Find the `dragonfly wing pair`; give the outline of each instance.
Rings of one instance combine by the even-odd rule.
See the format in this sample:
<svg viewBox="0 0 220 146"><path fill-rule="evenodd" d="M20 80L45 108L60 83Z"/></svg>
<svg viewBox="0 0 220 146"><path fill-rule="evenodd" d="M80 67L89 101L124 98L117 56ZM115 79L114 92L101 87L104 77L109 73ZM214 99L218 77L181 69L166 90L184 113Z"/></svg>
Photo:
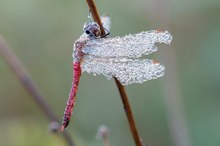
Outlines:
<svg viewBox="0 0 220 146"><path fill-rule="evenodd" d="M165 31L161 32L162 31L153 30L152 31L142 32L137 34L133 34L127 35L123 37L105 38L96 39L92 40L88 40L82 50L83 54L83 60L81 64L82 71L85 71L89 73L97 74L101 74L109 79L113 76L117 78L123 85L128 85L134 83L141 83L148 80L155 79L164 75L165 67L156 61L145 59L140 60L136 58L142 57L143 55L147 55L157 51L157 46L156 48L155 43L163 43L168 44L172 41L172 37L169 32Z"/></svg>

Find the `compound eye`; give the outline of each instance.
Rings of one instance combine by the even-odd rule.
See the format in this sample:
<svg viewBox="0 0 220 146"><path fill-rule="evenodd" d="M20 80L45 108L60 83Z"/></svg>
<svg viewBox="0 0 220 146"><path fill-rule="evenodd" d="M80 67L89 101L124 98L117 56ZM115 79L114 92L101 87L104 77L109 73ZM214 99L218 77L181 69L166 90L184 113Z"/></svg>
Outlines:
<svg viewBox="0 0 220 146"><path fill-rule="evenodd" d="M88 30L85 31L86 34L90 34L90 31Z"/></svg>
<svg viewBox="0 0 220 146"><path fill-rule="evenodd" d="M96 23L93 24L97 27L98 27L100 26Z"/></svg>

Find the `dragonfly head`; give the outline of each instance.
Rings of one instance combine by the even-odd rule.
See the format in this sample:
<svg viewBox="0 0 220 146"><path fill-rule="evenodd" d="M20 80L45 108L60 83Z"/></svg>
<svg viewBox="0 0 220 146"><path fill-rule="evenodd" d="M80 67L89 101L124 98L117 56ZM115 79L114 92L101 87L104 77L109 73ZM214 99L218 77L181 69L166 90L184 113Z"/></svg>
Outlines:
<svg viewBox="0 0 220 146"><path fill-rule="evenodd" d="M100 37L101 33L99 25L95 22L89 22L85 24L83 29L87 36L91 38L96 38Z"/></svg>

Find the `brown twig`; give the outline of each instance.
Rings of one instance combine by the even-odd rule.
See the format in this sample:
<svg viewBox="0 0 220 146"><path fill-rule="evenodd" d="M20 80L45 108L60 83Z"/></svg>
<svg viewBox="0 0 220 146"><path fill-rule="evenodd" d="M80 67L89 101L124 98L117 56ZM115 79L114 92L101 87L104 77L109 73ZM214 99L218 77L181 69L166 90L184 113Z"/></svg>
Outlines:
<svg viewBox="0 0 220 146"><path fill-rule="evenodd" d="M101 33L101 35L105 35L105 31L102 25L102 23L100 17L96 8L96 6L93 0L86 0L91 13L95 22L97 22L100 27Z"/></svg>
<svg viewBox="0 0 220 146"><path fill-rule="evenodd" d="M58 121L54 113L47 102L46 101L44 97L40 92L38 88L28 73L19 60L13 52L8 46L3 38L3 37L0 36L0 53L5 60L6 62L15 74L19 79L22 84L26 89L31 96L34 101L39 107L46 116L51 123L58 123ZM71 139L69 135L65 131L63 134L63 137L68 144L70 146L74 146L74 144ZM58 129L53 130L56 131L58 131ZM56 127L59 128L59 127L60 126Z"/></svg>
<svg viewBox="0 0 220 146"><path fill-rule="evenodd" d="M118 88L124 107L124 111L125 109L126 114L130 127L133 137L134 140L136 144L136 146L142 146L141 140L138 133L135 123L132 112L131 107L129 103L128 97L125 91L124 85L123 87L118 80L114 77L115 82Z"/></svg>
<svg viewBox="0 0 220 146"><path fill-rule="evenodd" d="M126 114L129 124L136 146L142 146L141 140L138 133L133 116L131 108L129 102L128 97L125 90L124 86L122 86L120 82L114 77L115 82L118 88L121 98L121 99L123 103ZM99 25L100 26L102 35L106 34L105 33L105 31L103 27L98 13L95 5L93 0L86 0L89 7L90 11L91 12L94 19Z"/></svg>

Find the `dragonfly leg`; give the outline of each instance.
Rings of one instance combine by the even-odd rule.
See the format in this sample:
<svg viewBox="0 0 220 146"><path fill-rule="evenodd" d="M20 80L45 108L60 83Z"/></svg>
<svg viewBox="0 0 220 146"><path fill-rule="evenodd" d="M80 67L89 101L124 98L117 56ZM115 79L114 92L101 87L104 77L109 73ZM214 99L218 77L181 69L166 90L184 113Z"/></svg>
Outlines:
<svg viewBox="0 0 220 146"><path fill-rule="evenodd" d="M110 31L108 30L104 27L103 27L107 33L103 35L99 36L102 38L107 36L110 35Z"/></svg>

